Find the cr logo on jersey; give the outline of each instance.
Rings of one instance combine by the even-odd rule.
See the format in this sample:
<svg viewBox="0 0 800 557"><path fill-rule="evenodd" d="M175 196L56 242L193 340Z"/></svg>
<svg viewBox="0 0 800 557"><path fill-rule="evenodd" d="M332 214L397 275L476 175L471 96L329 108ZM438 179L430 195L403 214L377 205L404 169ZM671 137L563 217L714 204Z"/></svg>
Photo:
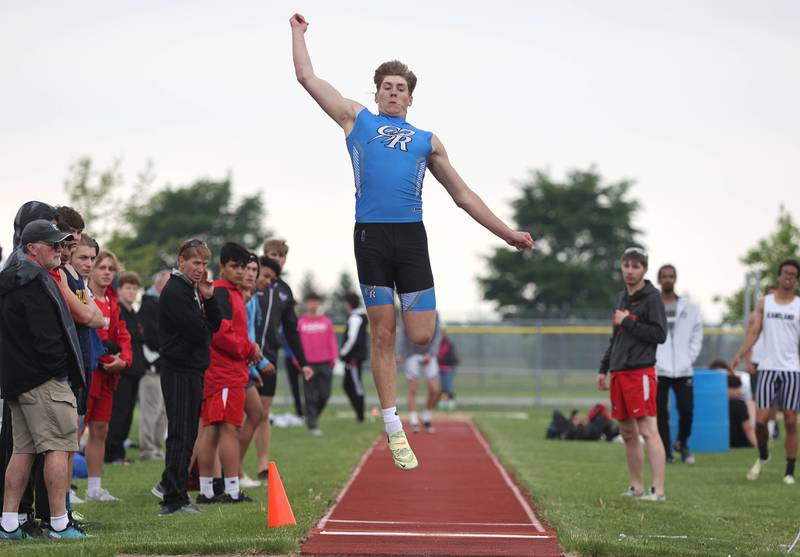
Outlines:
<svg viewBox="0 0 800 557"><path fill-rule="evenodd" d="M382 138L381 141L386 148L394 149L399 145L401 151L407 151L407 144L411 142L415 133L413 130L403 129L396 126L386 125L377 129L377 135L368 141L369 143L377 139Z"/></svg>

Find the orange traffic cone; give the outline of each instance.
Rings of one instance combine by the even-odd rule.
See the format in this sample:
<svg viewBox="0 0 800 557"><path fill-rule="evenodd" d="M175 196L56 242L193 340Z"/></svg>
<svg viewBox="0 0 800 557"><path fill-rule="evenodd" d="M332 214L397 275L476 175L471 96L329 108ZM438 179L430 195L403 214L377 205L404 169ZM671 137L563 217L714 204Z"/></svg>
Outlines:
<svg viewBox="0 0 800 557"><path fill-rule="evenodd" d="M273 460L268 463L268 527L270 528L296 524L295 518L281 481L276 465Z"/></svg>

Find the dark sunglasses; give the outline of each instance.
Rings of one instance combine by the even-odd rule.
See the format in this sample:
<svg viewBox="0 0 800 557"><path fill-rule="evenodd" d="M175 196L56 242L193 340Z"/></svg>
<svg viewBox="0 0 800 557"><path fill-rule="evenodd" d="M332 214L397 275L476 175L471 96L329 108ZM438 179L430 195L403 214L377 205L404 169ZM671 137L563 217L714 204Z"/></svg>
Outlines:
<svg viewBox="0 0 800 557"><path fill-rule="evenodd" d="M200 246L207 247L207 245L205 241L198 239L191 239L184 243L181 247L178 254L179 257L182 256L185 251L191 248L200 247Z"/></svg>
<svg viewBox="0 0 800 557"><path fill-rule="evenodd" d="M64 242L60 241L55 242L39 241L40 244L49 246L50 247L55 250L59 250L64 244Z"/></svg>

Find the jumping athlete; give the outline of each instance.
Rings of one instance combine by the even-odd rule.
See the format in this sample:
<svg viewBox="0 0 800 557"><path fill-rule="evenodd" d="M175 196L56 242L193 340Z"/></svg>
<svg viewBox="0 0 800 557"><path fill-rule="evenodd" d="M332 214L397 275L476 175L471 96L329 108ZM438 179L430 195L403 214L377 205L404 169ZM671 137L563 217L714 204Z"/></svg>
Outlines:
<svg viewBox="0 0 800 557"><path fill-rule="evenodd" d="M355 178L356 215L354 246L360 285L367 310L372 339L373 375L383 411L384 423L395 465L404 470L417 468L417 460L407 441L396 407L396 364L394 358L396 319L394 307L394 290L398 291L404 326L412 342L426 345L433 336L436 310L433 276L428 255L426 231L423 225L421 192L426 168L442 184L458 206L465 210L472 218L510 245L519 249L533 248L533 240L528 232L514 231L493 213L476 193L471 190L451 165L442 143L434 134L411 125L406 119L417 79L407 66L396 60L380 64L374 76L378 114L373 114L358 102L344 97L330 84L315 75L305 41L308 23L301 14L291 16L293 58L297 79L318 104L344 131Z"/></svg>
<svg viewBox="0 0 800 557"><path fill-rule="evenodd" d="M756 393L756 436L758 444L759 457L747 473L748 480L757 480L768 459L768 445L769 435L767 424L773 404L778 401L782 404L786 434L785 442L786 466L783 482L789 485L795 484L794 473L797 450L797 412L800 408L800 356L797 349L800 344L800 298L796 295L800 265L797 261L789 259L782 262L778 269L778 290L773 294L769 294L759 300L753 325L748 328L746 337L731 363L731 369L736 370L743 355L750 351L763 331L764 339L764 357L759 363Z"/></svg>

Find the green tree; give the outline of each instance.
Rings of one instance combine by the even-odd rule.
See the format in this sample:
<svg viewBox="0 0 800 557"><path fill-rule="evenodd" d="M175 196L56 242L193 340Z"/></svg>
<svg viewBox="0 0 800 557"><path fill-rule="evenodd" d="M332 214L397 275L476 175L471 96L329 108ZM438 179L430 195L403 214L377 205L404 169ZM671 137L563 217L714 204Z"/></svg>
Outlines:
<svg viewBox="0 0 800 557"><path fill-rule="evenodd" d="M97 170L91 158L83 157L78 159L70 165L67 178L64 183L64 189L68 196L70 206L79 212L87 225L87 230L95 237L103 241L108 240L108 230L116 220L121 204L116 197L117 190L123 184L124 178L121 172L121 160L116 158L106 170Z"/></svg>
<svg viewBox="0 0 800 557"><path fill-rule="evenodd" d="M760 274L759 290L763 293L767 287L776 285L777 271L779 263L788 258L797 258L800 253L800 230L793 220L791 214L781 205L775 231L766 238L759 240L754 247L750 248L740 260L746 266L749 272ZM744 317L744 305L745 289L742 288L727 298L716 297L715 301L722 301L726 308L723 321L729 323L741 323Z"/></svg>
<svg viewBox="0 0 800 557"><path fill-rule="evenodd" d="M529 179L520 185L520 197L512 202L514 221L518 229L530 230L536 242L535 251L514 251L508 248L498 249L487 259L490 267L488 275L478 278L486 299L494 302L505 318L558 317L578 315L590 316L607 314L614 297L621 287L620 256L626 247L642 244L638 238L640 232L631 224L639 207L638 201L630 198L631 179L606 184L594 167L569 172L563 181L554 180L544 171L533 171Z"/></svg>
<svg viewBox="0 0 800 557"><path fill-rule="evenodd" d="M198 237L206 241L216 262L222 245L227 241L234 241L252 249L269 233L262 225L265 211L259 194L244 197L236 204L233 199L230 176L220 181L202 179L187 187L165 189L127 206L123 213L127 226L115 231L108 245L125 262L128 269L135 270L148 276L161 268L176 265L177 249L181 242L190 237Z"/></svg>

